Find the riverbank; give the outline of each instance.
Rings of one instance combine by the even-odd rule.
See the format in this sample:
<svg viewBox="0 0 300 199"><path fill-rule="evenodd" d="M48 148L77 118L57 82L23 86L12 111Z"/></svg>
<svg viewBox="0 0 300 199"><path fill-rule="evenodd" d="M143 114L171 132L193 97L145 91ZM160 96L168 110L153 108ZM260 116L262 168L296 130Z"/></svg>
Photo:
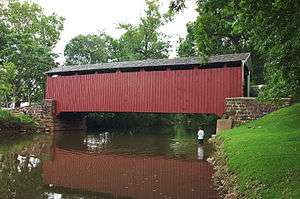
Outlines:
<svg viewBox="0 0 300 199"><path fill-rule="evenodd" d="M1 136L18 132L32 132L37 130L40 125L37 119L23 113L17 113L7 110L1 110L0 108L0 136Z"/></svg>
<svg viewBox="0 0 300 199"><path fill-rule="evenodd" d="M216 151L212 160L216 170L214 177L214 181L217 186L221 196L227 198L286 198L300 198L300 157L299 153L300 147L300 103L291 106L272 113L260 119L222 133L216 137L214 141L216 145Z"/></svg>

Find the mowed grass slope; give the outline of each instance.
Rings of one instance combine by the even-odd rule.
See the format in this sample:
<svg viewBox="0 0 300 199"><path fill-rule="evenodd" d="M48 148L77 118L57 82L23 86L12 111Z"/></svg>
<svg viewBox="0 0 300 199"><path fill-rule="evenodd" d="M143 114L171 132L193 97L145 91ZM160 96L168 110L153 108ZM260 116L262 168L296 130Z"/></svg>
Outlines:
<svg viewBox="0 0 300 199"><path fill-rule="evenodd" d="M248 198L300 198L300 103L299 103L272 113L260 119L230 130L219 135L219 139L223 140L223 144L221 148L228 159L228 167L238 176L240 191Z"/></svg>

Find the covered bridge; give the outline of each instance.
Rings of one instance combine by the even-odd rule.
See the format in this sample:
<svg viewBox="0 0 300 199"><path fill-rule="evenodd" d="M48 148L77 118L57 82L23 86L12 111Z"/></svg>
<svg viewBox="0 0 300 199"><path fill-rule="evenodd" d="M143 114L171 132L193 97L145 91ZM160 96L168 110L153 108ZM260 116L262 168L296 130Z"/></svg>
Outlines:
<svg viewBox="0 0 300 199"><path fill-rule="evenodd" d="M240 54L229 54L212 56L204 60L198 57L167 59L151 59L139 61L132 61L105 63L71 66L62 66L46 72L47 77L46 98L55 100L56 104L56 114L69 112L76 113L99 112L138 112L161 113L214 113L220 116L224 113L225 103L225 98L232 97L240 97L249 95L250 70L251 66L250 53L242 53Z"/></svg>

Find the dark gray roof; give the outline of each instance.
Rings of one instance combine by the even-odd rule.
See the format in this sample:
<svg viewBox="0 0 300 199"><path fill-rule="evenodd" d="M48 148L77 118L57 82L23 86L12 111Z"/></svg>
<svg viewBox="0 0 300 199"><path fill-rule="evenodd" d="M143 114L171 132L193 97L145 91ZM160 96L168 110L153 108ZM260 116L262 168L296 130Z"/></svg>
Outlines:
<svg viewBox="0 0 300 199"><path fill-rule="evenodd" d="M151 59L135 61L115 62L108 63L90 64L85 65L65 66L61 66L53 69L45 73L48 75L58 74L72 72L93 71L109 69L113 69L136 68L156 67L171 66L182 66L201 65L217 63L223 63L236 62L240 61L246 63L250 68L250 53L240 53L238 54L233 54L215 55L211 56L206 60L202 60L201 58L197 57L176 58L170 59Z"/></svg>

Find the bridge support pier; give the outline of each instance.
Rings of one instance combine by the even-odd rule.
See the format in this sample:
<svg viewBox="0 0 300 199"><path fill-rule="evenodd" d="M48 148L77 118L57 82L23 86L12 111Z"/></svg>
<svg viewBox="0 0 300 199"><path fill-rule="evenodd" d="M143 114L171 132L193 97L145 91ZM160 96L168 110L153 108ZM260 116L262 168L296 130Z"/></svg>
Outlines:
<svg viewBox="0 0 300 199"><path fill-rule="evenodd" d="M86 130L86 120L85 118L86 114L82 113L61 113L58 115L54 114L56 113L56 105L55 100L49 99L45 99L42 106L40 107L35 107L37 108L32 107L29 109L31 114L39 118L42 122L45 127L46 130L53 131L69 131ZM38 113L40 114L35 114Z"/></svg>
<svg viewBox="0 0 300 199"><path fill-rule="evenodd" d="M280 103L273 103L261 102L256 99L257 98L251 97L236 97L232 98L226 98L225 101L225 111L222 117L222 119L227 119L232 120L230 121L223 120L228 123L224 126L229 129L229 126L235 127L250 121L255 120L264 116L265 115L284 107L291 105L291 99L289 98L282 98ZM220 123L221 125L221 120Z"/></svg>
<svg viewBox="0 0 300 199"><path fill-rule="evenodd" d="M70 131L85 130L87 129L86 125L86 121L85 114L79 113L62 113L58 116L54 116L53 120L54 122L54 126L53 130L56 131Z"/></svg>

